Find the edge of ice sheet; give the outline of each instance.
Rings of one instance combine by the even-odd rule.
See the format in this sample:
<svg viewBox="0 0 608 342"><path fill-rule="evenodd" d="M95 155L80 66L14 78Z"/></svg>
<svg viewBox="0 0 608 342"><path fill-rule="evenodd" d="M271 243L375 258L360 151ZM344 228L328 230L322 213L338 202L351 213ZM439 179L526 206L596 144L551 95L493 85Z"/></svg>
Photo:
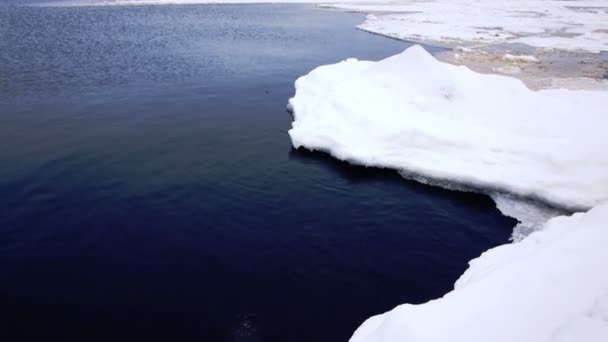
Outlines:
<svg viewBox="0 0 608 342"><path fill-rule="evenodd" d="M420 305L403 304L386 313L369 318L354 333L351 342L458 341L530 342L547 341L598 342L608 340L608 272L604 272L608 255L608 203L596 207L585 213L577 213L569 217L561 216L548 221L543 230L535 232L521 242L504 245L491 249L469 263L469 268L456 282L454 290L443 297Z"/></svg>
<svg viewBox="0 0 608 342"><path fill-rule="evenodd" d="M522 240L533 232L541 229L547 221L553 218L564 214L564 212L538 203L522 200L507 194L494 193L490 195L496 204L496 206L503 215L517 219L519 222L513 229L511 236L511 241L518 242Z"/></svg>
<svg viewBox="0 0 608 342"><path fill-rule="evenodd" d="M296 95L288 102L294 118L290 135L294 147L324 151L339 159L358 164L398 169L404 177L449 188L482 191L491 195L504 214L528 220L515 228L514 243L490 249L469 263L469 268L457 281L453 290L441 298L418 305L403 304L388 312L369 318L354 333L350 342L456 341L536 342L541 341L604 341L608 339L608 273L604 271L608 257L608 172L608 136L604 133L608 125L608 91L555 90L533 91L516 79L504 76L479 74L466 68L437 61L420 46L414 46L400 54L377 62L350 60L317 68L296 81ZM593 207L589 212L551 218L560 212L519 201L519 197L535 198L566 208L581 210Z"/></svg>
<svg viewBox="0 0 608 342"><path fill-rule="evenodd" d="M573 213L571 211L558 208L533 200L519 197L513 194L493 190L489 189L477 188L445 180L432 179L421 175L405 171L399 171L400 175L407 179L432 186L435 186L454 191L469 192L478 192L485 193L491 197L495 203L497 208L503 215L511 217L519 221L513 229L510 240L516 242L520 241L531 233L540 229L550 219L558 216Z"/></svg>
<svg viewBox="0 0 608 342"><path fill-rule="evenodd" d="M463 67L440 62L419 46L413 46L402 53L377 62L348 60L332 65L318 67L295 82L296 94L289 102L295 118L289 133L294 147L327 152L339 159L362 165L391 168L443 181L466 185L478 189L510 193L574 211L586 210L608 199L608 135L604 133L608 124L608 93L599 91L549 90L531 91L519 80L504 76L480 74Z"/></svg>

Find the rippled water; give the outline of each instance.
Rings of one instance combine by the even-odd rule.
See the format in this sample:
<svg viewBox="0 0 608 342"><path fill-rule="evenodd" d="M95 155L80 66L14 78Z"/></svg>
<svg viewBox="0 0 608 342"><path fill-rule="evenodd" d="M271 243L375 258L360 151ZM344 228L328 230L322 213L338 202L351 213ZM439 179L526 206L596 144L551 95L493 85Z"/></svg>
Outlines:
<svg viewBox="0 0 608 342"><path fill-rule="evenodd" d="M469 260L488 248L507 241L514 222L501 216L488 197L445 191L405 181L394 172L350 166L320 154L292 150L287 134L291 119L284 109L288 98L293 95L293 81L313 67L351 57L378 59L403 50L407 44L354 30L363 15L318 10L309 5L225 5L49 8L0 5L0 315L0 339L10 341L32 338L91 341L159 339L214 341L345 341L365 318L404 302L423 302L448 292Z"/></svg>

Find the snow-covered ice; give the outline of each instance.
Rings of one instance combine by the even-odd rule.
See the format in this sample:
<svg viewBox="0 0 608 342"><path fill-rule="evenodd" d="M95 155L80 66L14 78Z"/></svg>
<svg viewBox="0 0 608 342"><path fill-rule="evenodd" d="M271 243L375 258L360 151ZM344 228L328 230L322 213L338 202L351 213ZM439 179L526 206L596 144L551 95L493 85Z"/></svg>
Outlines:
<svg viewBox="0 0 608 342"><path fill-rule="evenodd" d="M324 6L370 13L359 28L372 32L406 40L429 42L451 46L474 46L504 43L523 43L539 48L577 50L595 52L608 50L608 0L517 0L503 1L481 0L432 0L424 1L399 0L393 1L352 4L334 3Z"/></svg>
<svg viewBox="0 0 608 342"><path fill-rule="evenodd" d="M516 76L535 89L550 87L557 84L608 89L608 80L602 80L608 72L608 0L512 0L508 1L482 0L396 0L359 3L339 2L319 5L323 7L357 11L368 14L365 21L357 27L366 31L399 39L458 49L438 55L441 60L461 65L466 65L477 71Z"/></svg>
<svg viewBox="0 0 608 342"><path fill-rule="evenodd" d="M605 268L608 256L608 205L603 204L586 213L578 213L568 217L560 216L547 222L544 229L533 233L521 242L505 245L491 249L469 263L469 268L456 282L454 290L443 297L420 305L401 305L386 313L370 318L360 326L352 337L350 342L385 342L450 341L535 342L544 341L601 342L608 341L608 273Z"/></svg>
<svg viewBox="0 0 608 342"><path fill-rule="evenodd" d="M419 46L414 46L402 53L378 62L347 60L334 65L322 66L297 80L295 96L289 102L294 114L294 121L289 134L294 146L325 151L339 159L362 165L392 168L438 180L446 180L489 192L500 191L574 210L587 209L608 199L608 97L606 92L596 91L551 90L531 91L519 80L503 76L479 74L464 67L440 62Z"/></svg>

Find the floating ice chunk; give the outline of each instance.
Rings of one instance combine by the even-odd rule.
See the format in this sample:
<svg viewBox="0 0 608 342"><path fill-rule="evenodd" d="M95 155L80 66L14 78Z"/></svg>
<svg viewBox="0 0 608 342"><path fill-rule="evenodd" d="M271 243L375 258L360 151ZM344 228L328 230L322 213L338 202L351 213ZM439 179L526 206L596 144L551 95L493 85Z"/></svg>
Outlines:
<svg viewBox="0 0 608 342"><path fill-rule="evenodd" d="M587 209L608 199L608 95L606 91L573 91L561 89L535 92L529 89L519 80L503 76L479 74L465 67L441 63L419 46L413 46L402 53L377 62L351 60L318 68L297 80L295 96L289 100L295 119L289 133L294 147L325 151L339 159L363 165L392 168L438 180L460 184L490 192L496 190L535 199L567 209Z"/></svg>

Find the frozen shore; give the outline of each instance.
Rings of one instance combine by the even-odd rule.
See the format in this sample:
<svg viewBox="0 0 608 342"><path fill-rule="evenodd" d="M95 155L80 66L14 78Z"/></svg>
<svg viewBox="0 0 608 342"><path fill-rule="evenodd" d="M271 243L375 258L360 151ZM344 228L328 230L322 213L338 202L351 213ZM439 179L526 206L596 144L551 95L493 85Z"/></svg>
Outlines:
<svg viewBox="0 0 608 342"><path fill-rule="evenodd" d="M460 341L607 341L608 337L608 239L608 128L607 45L608 1L518 1L506 2L461 0L405 1L387 4L329 5L333 7L370 13L360 29L392 37L454 48L436 59L420 47L413 47L400 54L377 62L349 60L333 65L321 66L296 81L296 95L288 102L295 118L289 133L294 147L324 151L341 160L359 164L397 169L406 177L441 186L480 191L491 194L500 210L523 221L514 231L514 243L491 249L470 262L470 267L457 282L454 290L441 298L419 305L406 304L366 320L351 338L351 342ZM527 204L523 197L580 212L568 217Z"/></svg>
<svg viewBox="0 0 608 342"><path fill-rule="evenodd" d="M608 205L601 205L586 213L580 213L567 217L558 217L550 220L542 231L535 232L521 242L493 248L471 262L469 268L455 284L455 289L442 298L419 305L402 304L387 313L370 318L353 335L350 342L367 342L444 341L464 342L479 341L532 342L545 341L600 342L608 340L608 273L606 268L608 237Z"/></svg>
<svg viewBox="0 0 608 342"><path fill-rule="evenodd" d="M474 0L396 0L398 1L374 2L352 4L335 2L324 6L371 13L359 27L365 30L405 40L423 42L433 42L450 47L463 46L471 48L503 43L521 43L540 48L596 52L608 50L607 29L608 3L604 0L522 0L500 1Z"/></svg>
<svg viewBox="0 0 608 342"><path fill-rule="evenodd" d="M288 102L294 113L294 121L289 133L294 146L327 152L339 159L362 165L398 169L410 178L423 177L431 182L450 183L490 193L508 193L571 210L585 210L608 200L608 138L604 133L608 123L608 93L604 91L553 89L533 92L517 79L496 75L480 74L467 68L438 61L420 46L414 46L401 54L376 62L349 60L333 65L319 67L296 81L296 95Z"/></svg>
<svg viewBox="0 0 608 342"><path fill-rule="evenodd" d="M589 213L578 213L571 217L560 216L538 224L540 229L517 242L492 249L470 263L470 268L458 281L454 290L442 298L419 305L403 305L366 321L352 337L352 342L453 341L604 341L608 338L608 273L604 272L608 258L608 172L608 138L607 91L555 90L532 91L519 80L504 76L480 74L463 67L438 61L418 45L400 54L377 62L349 60L337 64L319 67L296 81L296 95L289 101L295 120L289 133L294 146L324 151L339 159L353 163L401 170L408 177L458 188L463 185L492 194L502 191L583 211L593 207ZM539 212L528 211L517 199L511 203L500 195L495 195L498 207L524 220L530 215L538 218Z"/></svg>
<svg viewBox="0 0 608 342"><path fill-rule="evenodd" d="M514 76L522 80L533 89L553 88L608 89L608 0L586 0L576 1L542 0L491 1L479 0L439 0L417 1L402 0L391 2L348 3L334 3L321 5L322 7L362 12L368 14L365 21L357 28L393 38L452 48L451 50L439 55L439 59L457 65L465 65L476 71Z"/></svg>

